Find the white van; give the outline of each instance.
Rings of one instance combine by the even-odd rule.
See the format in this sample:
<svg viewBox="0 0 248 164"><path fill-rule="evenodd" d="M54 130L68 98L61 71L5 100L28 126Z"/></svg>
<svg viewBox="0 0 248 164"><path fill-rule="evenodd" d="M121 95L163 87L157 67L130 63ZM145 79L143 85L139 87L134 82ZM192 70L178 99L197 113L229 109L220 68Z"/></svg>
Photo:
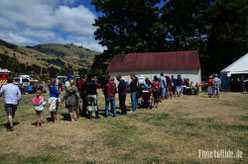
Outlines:
<svg viewBox="0 0 248 164"><path fill-rule="evenodd" d="M17 85L22 84L24 88L25 87L26 87L30 85L30 80L28 75L21 75L19 76L14 78L16 86Z"/></svg>

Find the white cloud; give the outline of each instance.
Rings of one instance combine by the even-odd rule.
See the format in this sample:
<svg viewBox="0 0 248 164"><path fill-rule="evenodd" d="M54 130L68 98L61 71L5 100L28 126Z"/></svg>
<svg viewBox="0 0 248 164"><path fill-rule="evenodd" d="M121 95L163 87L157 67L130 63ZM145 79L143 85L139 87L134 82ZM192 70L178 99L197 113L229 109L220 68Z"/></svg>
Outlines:
<svg viewBox="0 0 248 164"><path fill-rule="evenodd" d="M64 31L77 34L81 34L84 36L90 36L94 33L95 29L92 25L94 23L95 15L86 8L81 5L76 8L70 8L66 6L60 6L57 10L56 8L55 14L56 24L58 28L63 30Z"/></svg>
<svg viewBox="0 0 248 164"><path fill-rule="evenodd" d="M96 17L91 11L82 5L75 7L69 7L66 5L73 5L76 1L79 2L78 0L11 0L0 0L0 39L1 39L20 45L33 45L41 43L61 43L70 42L75 44L82 43L84 47L99 51L101 51L104 49L93 39L94 35L95 27L92 26Z"/></svg>
<svg viewBox="0 0 248 164"><path fill-rule="evenodd" d="M33 40L29 38L21 36L19 33L14 33L10 31L8 31L0 30L0 38L12 43L19 45L24 45L37 44L39 43L35 40Z"/></svg>

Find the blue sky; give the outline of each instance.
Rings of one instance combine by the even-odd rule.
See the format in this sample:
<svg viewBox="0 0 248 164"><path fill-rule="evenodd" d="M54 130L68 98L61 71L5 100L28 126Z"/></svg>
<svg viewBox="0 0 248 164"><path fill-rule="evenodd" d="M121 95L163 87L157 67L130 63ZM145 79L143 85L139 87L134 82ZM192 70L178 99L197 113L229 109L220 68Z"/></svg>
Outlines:
<svg viewBox="0 0 248 164"><path fill-rule="evenodd" d="M0 38L9 42L22 46L31 46L39 44L52 43L60 43L65 44L72 43L79 46L83 46L90 49L102 52L105 48L98 44L98 41L94 39L94 32L96 28L92 26L96 18L102 14L95 12L95 7L91 4L91 0L0 0Z"/></svg>

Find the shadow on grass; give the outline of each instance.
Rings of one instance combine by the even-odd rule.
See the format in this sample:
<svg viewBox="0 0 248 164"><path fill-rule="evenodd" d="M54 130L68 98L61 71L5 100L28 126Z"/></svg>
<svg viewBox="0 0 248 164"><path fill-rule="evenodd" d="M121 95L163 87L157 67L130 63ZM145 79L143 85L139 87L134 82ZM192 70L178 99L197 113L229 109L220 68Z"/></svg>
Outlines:
<svg viewBox="0 0 248 164"><path fill-rule="evenodd" d="M105 117L105 109L103 110L104 109L100 110L97 111L99 111L99 115ZM109 112L109 116L113 116L113 113L110 109ZM117 117L119 115L121 115L121 112L117 111L116 112Z"/></svg>
<svg viewBox="0 0 248 164"><path fill-rule="evenodd" d="M0 127L5 127L7 129L9 127L9 123L7 122L8 123L0 124ZM21 123L19 122L13 122L13 125L16 126Z"/></svg>
<svg viewBox="0 0 248 164"><path fill-rule="evenodd" d="M64 117L60 120L68 121L71 121L70 115L68 113L64 113L60 115Z"/></svg>

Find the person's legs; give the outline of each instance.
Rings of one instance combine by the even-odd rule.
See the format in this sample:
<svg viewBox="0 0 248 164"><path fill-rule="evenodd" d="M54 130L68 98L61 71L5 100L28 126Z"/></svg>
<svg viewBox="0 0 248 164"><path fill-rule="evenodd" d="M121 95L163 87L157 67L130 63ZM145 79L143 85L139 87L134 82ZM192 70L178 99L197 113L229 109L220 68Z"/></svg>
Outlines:
<svg viewBox="0 0 248 164"><path fill-rule="evenodd" d="M162 102L166 101L165 100L166 92L166 88L162 88Z"/></svg>
<svg viewBox="0 0 248 164"><path fill-rule="evenodd" d="M136 97L136 92L132 92L131 95L132 109L133 112L136 111L137 106Z"/></svg>
<svg viewBox="0 0 248 164"><path fill-rule="evenodd" d="M44 117L44 113L42 111L40 114L41 127L43 128L44 126L44 121L43 123Z"/></svg>
<svg viewBox="0 0 248 164"><path fill-rule="evenodd" d="M83 107L82 111L82 115L85 116L86 116L87 106L87 100L86 96L83 96L83 100L82 98L83 102L83 106L82 109Z"/></svg>
<svg viewBox="0 0 248 164"><path fill-rule="evenodd" d="M58 107L59 103L57 99L56 104L56 106L55 110L56 108L55 112L53 112L54 123L57 123L58 122L57 117Z"/></svg>
<svg viewBox="0 0 248 164"><path fill-rule="evenodd" d="M17 108L17 105L12 105L12 119L14 119Z"/></svg>
<svg viewBox="0 0 248 164"><path fill-rule="evenodd" d="M53 112L50 112L52 122L53 121L54 123L54 119Z"/></svg>
<svg viewBox="0 0 248 164"><path fill-rule="evenodd" d="M164 88L160 88L159 91L159 100L162 101L163 89Z"/></svg>
<svg viewBox="0 0 248 164"><path fill-rule="evenodd" d="M80 119L80 113L79 106L76 106L75 109L76 111L77 121L81 120Z"/></svg>
<svg viewBox="0 0 248 164"><path fill-rule="evenodd" d="M177 93L177 97L180 97L181 93L181 87L179 86L176 87Z"/></svg>
<svg viewBox="0 0 248 164"><path fill-rule="evenodd" d="M169 89L171 100L173 96L172 88Z"/></svg>
<svg viewBox="0 0 248 164"><path fill-rule="evenodd" d="M36 112L36 127L39 127L39 116L40 118L39 114L40 114L37 110Z"/></svg>
<svg viewBox="0 0 248 164"><path fill-rule="evenodd" d="M116 117L116 109L115 102L115 98L111 98L110 100L112 109L113 109L113 117Z"/></svg>
<svg viewBox="0 0 248 164"><path fill-rule="evenodd" d="M92 98L89 96L91 95L87 96L88 109L89 115L89 119L92 119Z"/></svg>
<svg viewBox="0 0 248 164"><path fill-rule="evenodd" d="M97 104L98 106L97 101L97 95L94 95L93 97L94 101L93 99L94 105L94 106L96 117L94 118L99 119L100 119L98 111L98 107Z"/></svg>
<svg viewBox="0 0 248 164"><path fill-rule="evenodd" d="M159 99L158 92L156 91L154 91L154 107L157 108L158 106Z"/></svg>
<svg viewBox="0 0 248 164"><path fill-rule="evenodd" d="M109 98L106 97L105 100L105 117L108 117L109 113L109 102L110 102Z"/></svg>
<svg viewBox="0 0 248 164"><path fill-rule="evenodd" d="M216 87L213 87L213 93L215 98L217 96L216 91L217 93L216 88Z"/></svg>
<svg viewBox="0 0 248 164"><path fill-rule="evenodd" d="M219 98L219 88L217 86L216 91L216 97Z"/></svg>
<svg viewBox="0 0 248 164"><path fill-rule="evenodd" d="M72 110L73 110L71 105L70 107L69 105L68 109L71 120L71 121L75 121L73 117Z"/></svg>
<svg viewBox="0 0 248 164"><path fill-rule="evenodd" d="M120 109L121 107L122 114L126 114L127 113L126 108L125 102L126 98L126 94L125 96L120 96L119 94Z"/></svg>
<svg viewBox="0 0 248 164"><path fill-rule="evenodd" d="M7 115L7 119L9 124L8 130L11 131L13 131L13 117L16 109L12 107L14 106L11 104L5 104L5 110Z"/></svg>
<svg viewBox="0 0 248 164"><path fill-rule="evenodd" d="M7 117L10 128L13 127L13 119L11 115L7 116Z"/></svg>

